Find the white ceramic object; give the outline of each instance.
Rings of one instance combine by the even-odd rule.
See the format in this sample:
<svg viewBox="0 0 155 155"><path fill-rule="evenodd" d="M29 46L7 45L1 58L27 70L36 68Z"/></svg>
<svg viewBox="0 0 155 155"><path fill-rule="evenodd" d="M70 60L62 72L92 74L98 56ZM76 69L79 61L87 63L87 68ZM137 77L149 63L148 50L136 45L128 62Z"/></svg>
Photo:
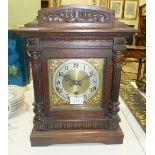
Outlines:
<svg viewBox="0 0 155 155"><path fill-rule="evenodd" d="M9 116L13 116L11 115L14 114L18 111L21 110L24 105L25 99L24 93L23 89L19 86L13 85L8 85L8 108Z"/></svg>

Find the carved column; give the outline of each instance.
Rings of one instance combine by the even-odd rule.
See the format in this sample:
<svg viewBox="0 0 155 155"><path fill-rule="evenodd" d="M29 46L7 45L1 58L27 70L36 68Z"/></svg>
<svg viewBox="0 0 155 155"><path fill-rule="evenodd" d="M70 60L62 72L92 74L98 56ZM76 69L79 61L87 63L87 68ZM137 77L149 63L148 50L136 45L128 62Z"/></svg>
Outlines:
<svg viewBox="0 0 155 155"><path fill-rule="evenodd" d="M34 94L34 100L35 100L33 104L34 108L33 110L35 114L34 119L34 124L37 121L41 121L44 117L43 100L42 95L43 97L42 92L42 85L41 68L41 58L40 51L37 51L33 50L34 46L39 46L39 41L36 39L32 39L28 41L29 45L28 47L29 51L29 56L32 66L33 83L34 91L35 89Z"/></svg>
<svg viewBox="0 0 155 155"><path fill-rule="evenodd" d="M112 62L114 63L112 64L113 68L112 74L113 74L112 82L111 95L111 99L109 105L110 103L109 108L109 126L113 128L115 128L119 127L120 117L119 119L118 113L120 109L119 106L120 102L119 104L119 91L120 85L121 73L122 65L121 65L123 58L123 53L122 55L121 51L113 51Z"/></svg>

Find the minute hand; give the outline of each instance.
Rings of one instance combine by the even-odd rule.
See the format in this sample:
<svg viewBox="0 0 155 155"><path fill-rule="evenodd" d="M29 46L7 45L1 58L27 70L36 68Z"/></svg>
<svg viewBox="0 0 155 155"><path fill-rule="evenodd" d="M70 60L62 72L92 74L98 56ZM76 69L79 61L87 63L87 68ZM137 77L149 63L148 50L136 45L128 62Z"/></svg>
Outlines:
<svg viewBox="0 0 155 155"><path fill-rule="evenodd" d="M88 76L86 76L81 80L79 81L82 81L90 78L90 77L95 75L96 74L92 74Z"/></svg>

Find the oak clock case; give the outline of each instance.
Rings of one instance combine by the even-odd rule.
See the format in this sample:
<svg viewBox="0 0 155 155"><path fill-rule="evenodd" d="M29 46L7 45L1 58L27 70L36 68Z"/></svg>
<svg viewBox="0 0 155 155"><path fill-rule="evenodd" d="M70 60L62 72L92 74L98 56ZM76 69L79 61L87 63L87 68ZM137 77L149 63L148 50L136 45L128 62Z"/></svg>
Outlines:
<svg viewBox="0 0 155 155"><path fill-rule="evenodd" d="M50 7L38 11L38 17L34 22L28 23L22 28L13 30L14 32L27 38L28 42L28 51L32 67L34 94L33 113L34 111L33 129L30 138L31 146L47 146L53 144L78 143L94 143L117 144L123 143L123 133L119 125L120 119L118 114L119 110L119 92L121 69L121 65L123 58L122 51L126 51L125 42L125 38L132 35L137 32L137 31L120 22L115 22L115 17L114 10L93 6L67 5L68 6Z"/></svg>

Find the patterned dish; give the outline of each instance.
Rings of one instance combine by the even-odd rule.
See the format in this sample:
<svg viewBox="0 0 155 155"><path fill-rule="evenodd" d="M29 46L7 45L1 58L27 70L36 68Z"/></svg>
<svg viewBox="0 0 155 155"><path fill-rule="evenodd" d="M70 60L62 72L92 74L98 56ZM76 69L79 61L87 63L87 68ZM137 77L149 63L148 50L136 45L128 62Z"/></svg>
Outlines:
<svg viewBox="0 0 155 155"><path fill-rule="evenodd" d="M16 112L18 110L22 108L23 107L25 98L23 90L21 87L14 85L9 85L8 88L8 107L9 115Z"/></svg>

